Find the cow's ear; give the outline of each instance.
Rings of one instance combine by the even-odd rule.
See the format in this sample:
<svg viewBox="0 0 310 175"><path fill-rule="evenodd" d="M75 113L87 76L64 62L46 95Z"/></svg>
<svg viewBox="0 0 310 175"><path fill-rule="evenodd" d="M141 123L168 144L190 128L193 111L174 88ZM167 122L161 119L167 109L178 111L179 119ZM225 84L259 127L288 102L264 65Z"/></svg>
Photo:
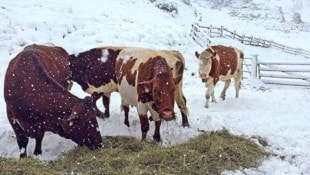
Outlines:
<svg viewBox="0 0 310 175"><path fill-rule="evenodd" d="M178 75L180 76L175 77L174 80L175 84L177 84L182 80L182 76Z"/></svg>
<svg viewBox="0 0 310 175"><path fill-rule="evenodd" d="M142 87L151 86L152 87L154 79L152 79L148 81L145 81L138 83L138 86Z"/></svg>
<svg viewBox="0 0 310 175"><path fill-rule="evenodd" d="M196 50L195 53L196 58L199 58L200 55Z"/></svg>

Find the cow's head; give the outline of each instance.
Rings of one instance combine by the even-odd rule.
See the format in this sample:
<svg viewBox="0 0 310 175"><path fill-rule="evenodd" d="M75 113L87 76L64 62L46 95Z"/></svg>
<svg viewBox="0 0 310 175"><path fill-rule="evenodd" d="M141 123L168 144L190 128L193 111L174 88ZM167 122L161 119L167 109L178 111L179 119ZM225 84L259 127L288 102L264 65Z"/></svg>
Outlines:
<svg viewBox="0 0 310 175"><path fill-rule="evenodd" d="M212 66L212 62L215 57L217 53L211 49L208 48L208 49L200 53L200 55L196 50L195 54L196 58L198 58L200 62L199 63L199 75L202 80L202 81L206 81L209 77L209 74L211 70Z"/></svg>
<svg viewBox="0 0 310 175"><path fill-rule="evenodd" d="M166 120L171 120L175 119L174 106L174 97L176 86L176 84L180 81L182 77L180 76L173 78L172 75L166 74L167 73L163 73L158 75L149 81L141 82L138 84L139 86L150 87L151 92L153 101L153 105L152 108L158 113L160 118Z"/></svg>
<svg viewBox="0 0 310 175"><path fill-rule="evenodd" d="M65 120L62 126L66 135L80 146L86 146L91 150L99 148L102 146L102 139L96 117L97 112L93 105L93 102L91 97L86 97L83 101L82 103L76 103L72 109L71 112L70 116Z"/></svg>

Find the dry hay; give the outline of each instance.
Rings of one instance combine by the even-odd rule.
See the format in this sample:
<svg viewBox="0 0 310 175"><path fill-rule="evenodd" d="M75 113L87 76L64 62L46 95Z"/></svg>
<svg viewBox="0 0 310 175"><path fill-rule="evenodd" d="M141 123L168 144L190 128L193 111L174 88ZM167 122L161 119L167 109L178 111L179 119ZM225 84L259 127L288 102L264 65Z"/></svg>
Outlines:
<svg viewBox="0 0 310 175"><path fill-rule="evenodd" d="M160 174L164 175L173 174L219 174L225 170L236 170L242 168L254 168L259 166L261 162L268 154L264 150L262 146L257 144L252 140L230 134L226 131L217 131L219 132L204 133L192 139L185 143L169 147L163 147L153 142L141 141L135 138L122 136L111 137L111 136L104 137L104 148L100 150L90 151L87 148L79 147L70 151L57 160L46 163L31 159L15 160L10 160L1 158L0 172L6 174L105 174L109 175L118 174L141 174L145 175L150 174ZM263 141L266 145L266 141L260 138L259 142Z"/></svg>

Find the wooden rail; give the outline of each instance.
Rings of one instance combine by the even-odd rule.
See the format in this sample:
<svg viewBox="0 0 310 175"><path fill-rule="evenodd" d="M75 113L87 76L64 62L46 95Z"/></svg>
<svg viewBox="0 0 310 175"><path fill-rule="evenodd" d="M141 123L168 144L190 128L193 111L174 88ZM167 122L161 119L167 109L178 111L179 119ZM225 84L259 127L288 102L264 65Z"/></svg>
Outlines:
<svg viewBox="0 0 310 175"><path fill-rule="evenodd" d="M288 46L269 40L253 37L255 36L247 36L238 34L236 31L230 31L229 29L222 27L224 26L218 27L213 27L212 25L208 26L204 26L200 25L196 23L192 25L191 35L192 37L196 42L198 36L201 40L203 37L205 41L207 39L206 43L202 43L199 45L203 45L210 44L211 42L210 38L215 37L220 37L229 38L240 41L241 43L254 46L268 48L274 48L290 54L299 55L304 56L302 57L310 58L310 51L305 50L300 48L295 48Z"/></svg>

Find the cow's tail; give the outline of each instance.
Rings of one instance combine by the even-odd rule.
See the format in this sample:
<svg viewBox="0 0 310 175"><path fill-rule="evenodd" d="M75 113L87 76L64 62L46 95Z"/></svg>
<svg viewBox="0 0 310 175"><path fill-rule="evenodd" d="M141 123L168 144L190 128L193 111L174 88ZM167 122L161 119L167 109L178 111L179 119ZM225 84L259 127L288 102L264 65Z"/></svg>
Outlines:
<svg viewBox="0 0 310 175"><path fill-rule="evenodd" d="M244 52L240 50L240 54L241 66L240 70L241 68L240 72L241 70L240 75L241 73L240 77L240 80L243 80L243 68L244 56ZM240 81L239 85L239 89L242 89L242 81Z"/></svg>

